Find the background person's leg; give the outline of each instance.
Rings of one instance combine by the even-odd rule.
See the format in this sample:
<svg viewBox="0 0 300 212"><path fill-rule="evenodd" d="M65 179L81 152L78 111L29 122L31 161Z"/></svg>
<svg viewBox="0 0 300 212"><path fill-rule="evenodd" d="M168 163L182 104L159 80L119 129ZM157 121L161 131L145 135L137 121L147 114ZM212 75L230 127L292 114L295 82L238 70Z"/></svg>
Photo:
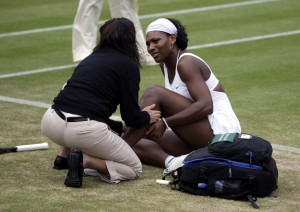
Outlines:
<svg viewBox="0 0 300 212"><path fill-rule="evenodd" d="M80 61L90 54L96 45L98 29L98 23L102 8L103 0L80 0L76 15L75 16L72 31L72 49L73 61L76 62Z"/></svg>
<svg viewBox="0 0 300 212"><path fill-rule="evenodd" d="M142 61L142 65L157 65L157 64L148 52L147 50L145 38L138 15L138 1L136 0L109 0L111 15L113 18L120 17L124 17L132 21L134 24L136 31L136 37L138 44L138 46Z"/></svg>

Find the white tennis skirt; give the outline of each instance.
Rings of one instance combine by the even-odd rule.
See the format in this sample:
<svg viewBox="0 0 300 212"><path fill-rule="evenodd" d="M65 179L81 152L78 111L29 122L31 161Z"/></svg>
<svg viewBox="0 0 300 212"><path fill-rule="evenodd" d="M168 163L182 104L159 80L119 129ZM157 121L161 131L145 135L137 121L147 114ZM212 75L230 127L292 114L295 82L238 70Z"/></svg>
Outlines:
<svg viewBox="0 0 300 212"><path fill-rule="evenodd" d="M240 123L233 110L227 94L223 92L211 91L211 93L213 101L213 114L209 115L208 118L209 121L214 134L237 133L241 133L241 128Z"/></svg>

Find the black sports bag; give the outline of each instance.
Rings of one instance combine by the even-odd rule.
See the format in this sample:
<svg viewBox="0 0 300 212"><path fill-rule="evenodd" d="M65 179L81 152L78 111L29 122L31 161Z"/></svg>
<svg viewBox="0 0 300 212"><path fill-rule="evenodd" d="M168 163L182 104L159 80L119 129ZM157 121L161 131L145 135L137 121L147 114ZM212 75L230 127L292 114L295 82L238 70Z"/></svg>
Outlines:
<svg viewBox="0 0 300 212"><path fill-rule="evenodd" d="M184 161L184 166L164 176L163 180L168 176L173 176L172 188L178 190L192 194L210 196L228 199L245 200L249 201L254 208L259 208L255 203L256 198L270 196L273 191L277 188L278 172L275 160L272 157L272 145L267 141L255 136L235 133L235 134L216 135L213 141L206 147L194 151L187 156Z"/></svg>

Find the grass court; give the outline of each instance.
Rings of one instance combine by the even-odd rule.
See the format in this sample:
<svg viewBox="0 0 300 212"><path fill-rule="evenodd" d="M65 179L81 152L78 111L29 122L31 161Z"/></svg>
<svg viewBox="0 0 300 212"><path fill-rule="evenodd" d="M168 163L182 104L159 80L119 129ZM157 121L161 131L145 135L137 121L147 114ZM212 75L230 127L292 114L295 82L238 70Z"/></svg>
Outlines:
<svg viewBox="0 0 300 212"><path fill-rule="evenodd" d="M162 169L145 165L142 176L137 180L112 185L102 182L96 177L84 177L82 189L68 188L63 184L67 171L59 171L52 169L54 159L58 151L58 146L44 136L40 130L40 121L45 111L73 71L76 64L72 62L71 47L71 27L79 1L67 0L16 0L10 1L0 0L0 147L4 147L45 142L49 142L49 150L45 150L4 154L0 155L0 211L137 211L214 211L218 212L239 211L245 212L255 210L246 202L236 201L191 195L176 191L167 186L156 184L154 180L162 178ZM279 170L279 188L274 192L278 198L259 198L257 202L261 211L293 212L299 210L300 203L300 130L300 94L299 89L300 71L300 1L295 0L157 0L138 0L140 20L144 30L148 24L160 17L170 17L179 19L186 28L189 36L189 51L198 55L207 62L221 82L231 101L234 110L240 120L243 132L259 136L270 141L274 148L273 154ZM140 97L147 86L153 84L163 85L163 78L158 66L144 67L141 71ZM107 1L105 1L99 25L111 17Z"/></svg>

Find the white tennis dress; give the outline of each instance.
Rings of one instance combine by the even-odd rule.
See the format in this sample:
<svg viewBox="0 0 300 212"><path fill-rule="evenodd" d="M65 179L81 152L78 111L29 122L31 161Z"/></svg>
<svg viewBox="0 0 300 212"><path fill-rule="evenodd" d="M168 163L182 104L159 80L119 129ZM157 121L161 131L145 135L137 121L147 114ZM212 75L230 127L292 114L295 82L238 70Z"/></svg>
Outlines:
<svg viewBox="0 0 300 212"><path fill-rule="evenodd" d="M181 79L178 73L177 69L178 61L184 56L192 56L197 58L206 64L211 72L209 79L205 82L211 94L213 103L213 113L207 116L214 134L235 133L241 133L241 127L239 121L236 116L233 110L227 94L223 92L214 91L214 88L218 85L219 81L213 73L208 65L198 56L191 53L184 53L178 58L176 66L174 81L170 84L168 77L167 67L164 64L165 86L166 88L175 92L193 101L194 101L191 96L189 92L185 83Z"/></svg>

